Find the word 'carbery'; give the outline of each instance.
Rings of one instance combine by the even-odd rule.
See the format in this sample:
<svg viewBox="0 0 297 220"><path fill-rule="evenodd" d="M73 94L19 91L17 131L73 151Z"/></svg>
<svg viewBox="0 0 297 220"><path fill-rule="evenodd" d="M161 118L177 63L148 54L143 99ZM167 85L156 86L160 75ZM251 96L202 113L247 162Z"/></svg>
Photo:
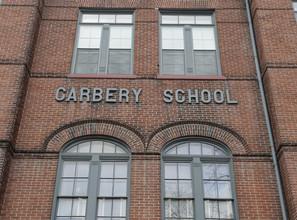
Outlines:
<svg viewBox="0 0 297 220"><path fill-rule="evenodd" d="M129 89L123 88L118 89L116 88L106 88L106 91L101 88L93 88L93 89L86 87L84 87L77 89L73 87L68 91L64 87L60 87L56 90L56 94L55 99L60 102L63 101L69 102L71 101L78 102L76 101L83 102L84 99L88 102L92 102L96 103L103 101L110 103L123 102L124 99L126 103L129 103L130 95L132 94L135 98L135 103L139 103L139 97L142 90L140 87L140 89L136 89L132 88L132 93Z"/></svg>

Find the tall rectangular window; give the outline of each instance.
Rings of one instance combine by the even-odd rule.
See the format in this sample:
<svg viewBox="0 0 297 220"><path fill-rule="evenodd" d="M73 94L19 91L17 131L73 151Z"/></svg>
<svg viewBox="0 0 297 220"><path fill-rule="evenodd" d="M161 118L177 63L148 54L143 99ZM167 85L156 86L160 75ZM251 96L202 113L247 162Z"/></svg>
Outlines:
<svg viewBox="0 0 297 220"><path fill-rule="evenodd" d="M115 13L87 13L82 12L79 18L76 40L76 45L74 51L72 68L71 72L79 74L132 74L133 36L133 16L132 12L123 14Z"/></svg>
<svg viewBox="0 0 297 220"><path fill-rule="evenodd" d="M216 30L213 13L199 14L193 14L189 13L185 14L175 14L166 12L161 14L161 52L160 56L161 70L161 75L219 75L220 73L219 57L218 52L218 45L216 35Z"/></svg>

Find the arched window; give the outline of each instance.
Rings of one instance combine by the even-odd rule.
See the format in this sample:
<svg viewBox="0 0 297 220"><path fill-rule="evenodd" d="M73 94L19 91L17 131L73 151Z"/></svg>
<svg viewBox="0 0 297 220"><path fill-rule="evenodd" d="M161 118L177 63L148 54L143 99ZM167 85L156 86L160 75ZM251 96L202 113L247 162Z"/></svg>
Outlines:
<svg viewBox="0 0 297 220"><path fill-rule="evenodd" d="M60 154L54 201L53 203L52 220L85 220L89 219L104 220L108 219L113 220L122 220L129 219L128 211L129 197L130 150L125 145L110 139L102 138L92 138L73 142L64 147Z"/></svg>
<svg viewBox="0 0 297 220"><path fill-rule="evenodd" d="M186 220L184 219L200 220L209 219L213 220L218 219L239 219L238 216L232 165L231 155L227 147L212 140L196 138L184 139L172 142L163 148L162 155L162 217L163 220L176 219Z"/></svg>

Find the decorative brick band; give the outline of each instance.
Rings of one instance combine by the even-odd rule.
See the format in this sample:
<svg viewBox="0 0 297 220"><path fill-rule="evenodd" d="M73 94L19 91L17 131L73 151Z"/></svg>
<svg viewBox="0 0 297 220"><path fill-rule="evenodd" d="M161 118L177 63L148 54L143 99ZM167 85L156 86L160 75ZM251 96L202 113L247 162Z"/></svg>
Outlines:
<svg viewBox="0 0 297 220"><path fill-rule="evenodd" d="M246 154L251 152L246 142L242 137L232 130L221 125L209 122L197 121L183 121L181 122L177 122L163 127L159 129L152 133L148 140L148 151L154 151L161 152L162 147L168 142L178 138L194 136L211 138L221 142L230 148L231 152L234 154Z"/></svg>
<svg viewBox="0 0 297 220"><path fill-rule="evenodd" d="M145 148L144 145L144 139L140 133L134 128L128 125L119 122L108 120L96 120L88 120L80 121L72 123L65 125L52 133L49 138L45 141L44 146L45 151L53 151L58 152L68 141L84 136L90 136L95 135L106 136L116 138L126 143L130 147L132 152L143 152Z"/></svg>

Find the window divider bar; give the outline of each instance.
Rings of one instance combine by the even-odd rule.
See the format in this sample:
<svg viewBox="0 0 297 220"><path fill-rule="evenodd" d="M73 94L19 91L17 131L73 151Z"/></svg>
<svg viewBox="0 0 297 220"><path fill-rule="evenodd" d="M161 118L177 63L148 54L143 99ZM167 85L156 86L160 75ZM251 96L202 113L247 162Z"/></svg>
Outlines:
<svg viewBox="0 0 297 220"><path fill-rule="evenodd" d="M108 57L109 39L110 31L110 27L108 24L104 24L102 30L101 46L100 55L99 71L99 74L107 74L107 69Z"/></svg>
<svg viewBox="0 0 297 220"><path fill-rule="evenodd" d="M99 167L99 157L93 156L91 162L89 177L88 194L89 202L87 202L86 215L86 219L96 219L97 213L97 207L98 201L97 203L98 187L98 179L99 171L98 173ZM95 192L89 189L96 189Z"/></svg>
<svg viewBox="0 0 297 220"><path fill-rule="evenodd" d="M203 184L202 180L203 180L202 170L202 166L201 162L199 158L194 158L193 161L193 172L192 170L193 176L193 186L197 186L198 187L193 187L194 198L196 199L194 205L195 206L194 211L195 209L194 213L195 219L199 220L203 220L205 219L204 206L203 196L200 195L203 195Z"/></svg>
<svg viewBox="0 0 297 220"><path fill-rule="evenodd" d="M191 26L189 25L185 25L184 30L184 35L185 41L184 39L185 57L185 69L186 75L195 75L194 70L194 63L193 46L193 41L192 37Z"/></svg>

